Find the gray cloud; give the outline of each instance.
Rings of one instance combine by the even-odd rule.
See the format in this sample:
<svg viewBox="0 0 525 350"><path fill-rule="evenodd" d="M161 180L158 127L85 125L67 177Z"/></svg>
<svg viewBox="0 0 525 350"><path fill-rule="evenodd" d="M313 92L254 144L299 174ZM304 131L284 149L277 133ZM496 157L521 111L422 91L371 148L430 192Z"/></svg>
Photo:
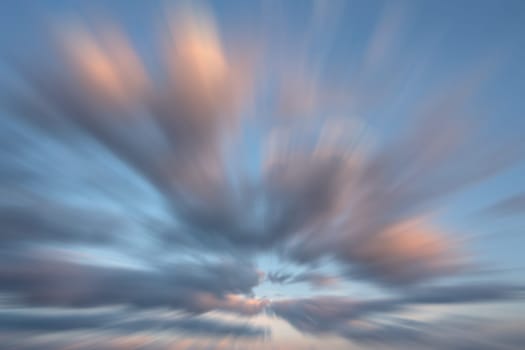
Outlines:
<svg viewBox="0 0 525 350"><path fill-rule="evenodd" d="M372 280L387 285L413 284L457 273L466 266L459 243L434 226L428 213L431 209L439 206L445 196L462 190L475 183L493 176L514 164L520 159L517 145L478 145L479 136L468 135L470 131L452 117L462 110L456 107L443 116L439 111L451 108L444 103L425 115L419 116L417 124L391 141L363 155L340 145L344 138L325 140L320 136L314 149L302 146L301 139L291 133L284 142L292 144L288 147L301 150L291 154L285 147L282 151L282 159L272 166L281 176L274 176L272 181L281 184L278 192L285 203L301 203L293 207L299 214L290 213L287 223L298 218L298 222L308 223L306 227L296 227L285 251L287 257L298 263L312 263L325 257L334 258L348 270L350 276ZM316 172L328 176L313 175L319 183L308 181L308 176ZM303 183L308 190L293 191ZM486 163L486 159L497 159L496 163ZM345 133L339 129L339 135L351 134L350 130ZM464 102L456 102L461 106Z"/></svg>
<svg viewBox="0 0 525 350"><path fill-rule="evenodd" d="M230 263L206 264L176 264L145 270L126 268L89 265L50 256L39 256L31 252L24 254L10 254L3 252L2 257L2 266L0 270L1 291L13 297L15 301L33 305L88 307L106 305L128 305L140 308L160 307L164 306L199 313L220 309L241 314L252 314L260 312L265 302L240 296L252 293L252 288L258 284L260 276L258 272L250 266Z"/></svg>
<svg viewBox="0 0 525 350"><path fill-rule="evenodd" d="M338 276L334 276L314 271L307 271L300 273L296 274L281 272L272 272L268 273L267 278L271 283L284 284L304 283L308 283L314 287L325 287L332 286L338 283L340 280Z"/></svg>
<svg viewBox="0 0 525 350"><path fill-rule="evenodd" d="M11 244L16 244L55 243L73 243L110 244L118 238L117 230L122 224L116 216L112 216L95 210L90 210L68 206L61 206L51 201L40 199L22 203L14 203L14 205L0 205L0 220L1 230L0 239L4 245Z"/></svg>
<svg viewBox="0 0 525 350"><path fill-rule="evenodd" d="M525 212L525 193L521 193L509 197L502 200L483 210L483 214L512 215L519 215Z"/></svg>
<svg viewBox="0 0 525 350"><path fill-rule="evenodd" d="M402 349L461 350L479 349L486 350L503 348L513 350L521 350L524 339L522 330L523 322L514 323L508 320L491 320L480 318L469 318L455 315L428 321L420 321L398 318L382 322L370 322L358 324L347 325L338 329L338 334L352 342L356 347L371 346L377 349L386 349L395 350ZM5 345L24 350L49 349L68 349L74 344L75 348L84 350L105 349L112 350L135 349L139 348L151 350L184 349L235 349L241 344L232 342L219 344L201 343L194 341L187 341L183 339L179 341L166 342L145 333L133 336L115 333L106 333L96 338L88 337L85 333L73 332L60 337L60 333L53 337L39 337L34 334L21 336L25 333L15 333L7 336L0 333ZM253 343L245 345L254 347Z"/></svg>
<svg viewBox="0 0 525 350"><path fill-rule="evenodd" d="M353 342L372 345L382 348L391 349L419 349L423 347L427 349L440 350L451 349L456 350L493 349L497 348L514 349L520 349L524 339L523 334L520 334L519 329L522 325L517 325L507 320L502 320L496 325L493 320L455 316L431 321L419 321L404 319L396 319L389 323L371 322L362 326L350 327L344 327L339 334Z"/></svg>
<svg viewBox="0 0 525 350"><path fill-rule="evenodd" d="M353 319L359 319L366 315L376 312L385 312L395 310L401 308L401 305L390 299L369 301L363 302L343 297L327 297L317 297L302 299L295 299L275 301L269 305L269 310L279 317L283 318L298 330L314 334L332 332L342 324Z"/></svg>
<svg viewBox="0 0 525 350"><path fill-rule="evenodd" d="M403 292L402 296L371 300L357 300L345 297L316 297L301 299L293 299L274 301L269 306L269 310L277 316L284 319L300 331L316 334L323 333L333 333L344 327L351 321L365 321L376 314L387 315L397 311L405 310L418 305L429 305L460 304L482 302L502 302L516 300L522 300L525 296L525 287L496 284L459 284L461 285L426 287ZM366 332L360 332L356 337L360 335L365 337Z"/></svg>
<svg viewBox="0 0 525 350"><path fill-rule="evenodd" d="M517 299L523 299L525 296L525 287L516 285L495 283L475 284L465 284L446 286L421 287L408 292L404 299L405 302L415 304L440 304L485 302L496 301L501 301Z"/></svg>
<svg viewBox="0 0 525 350"><path fill-rule="evenodd" d="M212 336L261 337L270 332L263 328L240 323L229 323L217 319L191 316L173 316L155 317L145 314L125 312L121 310L99 311L82 311L76 310L62 311L43 311L35 309L19 311L0 311L0 331L6 331L59 332L77 330L110 330L130 334L137 332L149 332L176 331L182 333L196 334Z"/></svg>

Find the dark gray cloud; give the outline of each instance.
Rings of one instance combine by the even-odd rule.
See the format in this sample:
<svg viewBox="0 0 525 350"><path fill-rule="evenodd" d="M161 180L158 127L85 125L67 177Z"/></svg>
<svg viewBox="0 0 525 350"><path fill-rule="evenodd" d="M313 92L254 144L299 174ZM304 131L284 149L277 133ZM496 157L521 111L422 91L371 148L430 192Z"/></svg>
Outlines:
<svg viewBox="0 0 525 350"><path fill-rule="evenodd" d="M39 256L33 252L22 254L9 254L3 251L0 272L0 290L10 296L16 301L30 305L81 307L88 307L108 305L130 305L138 308L167 307L198 313L206 312L216 309L244 314L258 313L264 305L263 301L254 300L248 297L241 297L252 293L252 288L259 284L260 274L250 265L239 265L227 262L212 264L173 264L151 269L139 269L89 265L50 256Z"/></svg>
<svg viewBox="0 0 525 350"><path fill-rule="evenodd" d="M97 311L65 310L50 310L44 311L36 309L26 310L0 310L0 331L35 332L60 332L76 330L108 330L131 334L135 332L150 332L175 331L181 333L198 334L212 336L260 337L270 332L263 328L240 323L230 323L217 319L192 316L165 316L161 317L145 314L128 312L121 310Z"/></svg>
<svg viewBox="0 0 525 350"><path fill-rule="evenodd" d="M404 300L405 302L415 304L439 304L462 303L491 302L489 301L501 301L517 299L523 299L525 296L525 287L516 285L495 283L475 284L470 284L446 286L423 287L415 289L407 293Z"/></svg>
<svg viewBox="0 0 525 350"><path fill-rule="evenodd" d="M48 243L67 243L110 244L118 239L118 233L122 228L123 224L119 217L109 215L100 211L81 208L75 208L71 206L61 206L54 202L42 199L37 199L29 201L23 201L9 205L0 205L0 224L1 228L0 241L5 245Z"/></svg>

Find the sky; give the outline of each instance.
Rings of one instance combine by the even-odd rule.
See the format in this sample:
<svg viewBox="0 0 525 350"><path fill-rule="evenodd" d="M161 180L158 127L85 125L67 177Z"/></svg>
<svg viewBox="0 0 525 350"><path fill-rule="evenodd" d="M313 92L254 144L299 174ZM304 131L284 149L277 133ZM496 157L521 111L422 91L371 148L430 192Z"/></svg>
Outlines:
<svg viewBox="0 0 525 350"><path fill-rule="evenodd" d="M525 116L525 1L202 1L0 1L0 349L55 350L348 349L522 349L525 342Z"/></svg>

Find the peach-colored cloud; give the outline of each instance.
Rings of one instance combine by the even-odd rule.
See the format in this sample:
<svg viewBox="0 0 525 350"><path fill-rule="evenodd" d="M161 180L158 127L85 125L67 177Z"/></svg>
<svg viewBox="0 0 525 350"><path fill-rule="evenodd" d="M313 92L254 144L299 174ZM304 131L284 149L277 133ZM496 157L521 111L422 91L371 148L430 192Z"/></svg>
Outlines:
<svg viewBox="0 0 525 350"><path fill-rule="evenodd" d="M268 300L264 299L252 298L234 294L228 294L223 297L218 297L210 293L206 293L197 293L194 295L197 306L205 310L220 310L228 312L232 312L243 315L255 315L260 313L268 304Z"/></svg>
<svg viewBox="0 0 525 350"><path fill-rule="evenodd" d="M124 35L113 24L101 29L100 39L79 25L62 32L60 38L73 74L77 75L78 83L85 86L87 93L97 98L97 100L112 103L126 104L134 103L136 98L143 98L148 82L147 74L138 56Z"/></svg>
<svg viewBox="0 0 525 350"><path fill-rule="evenodd" d="M412 218L394 224L375 234L365 237L356 237L352 244L347 245L351 251L350 255L364 267L367 272L380 274L385 280L390 278L408 281L420 278L422 273L433 276L451 273L458 269L461 263L457 244L443 233L432 227L421 218Z"/></svg>

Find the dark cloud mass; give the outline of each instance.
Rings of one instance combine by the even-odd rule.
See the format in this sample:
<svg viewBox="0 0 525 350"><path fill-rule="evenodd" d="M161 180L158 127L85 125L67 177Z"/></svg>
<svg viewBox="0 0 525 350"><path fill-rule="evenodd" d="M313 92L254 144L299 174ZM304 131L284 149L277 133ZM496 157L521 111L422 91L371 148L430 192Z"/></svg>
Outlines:
<svg viewBox="0 0 525 350"><path fill-rule="evenodd" d="M321 348L450 349L518 349L523 337L508 319L454 318L455 310L474 310L488 315L493 306L499 318L510 304L522 308L525 290L522 278L507 279L468 275L479 267L478 246L465 227L478 225L458 220L460 214L484 203L476 196L487 191L500 202L486 205L487 230L494 215L522 220L525 199L507 179L521 178L525 145L519 132L499 132L486 104L502 98L485 99L498 59L471 58L455 46L430 54L429 44L403 36L411 24L400 5L356 7L333 1L316 1L310 6L288 4L210 4L136 5L106 4L108 13L76 9L78 18L70 18L59 3L35 4L34 15L24 5L2 4L0 10L21 20L20 24L0 24L0 89L0 349L313 349L319 345L314 338L322 335ZM501 247L489 247L490 258L520 262L513 254L502 257ZM32 17L46 18L44 8L54 15L44 24ZM508 197L493 196L501 186ZM473 29L488 27L475 22Z"/></svg>
<svg viewBox="0 0 525 350"><path fill-rule="evenodd" d="M265 335L268 331L263 328L237 323L229 323L214 319L190 316L160 317L122 312L122 310L98 311L93 312L87 311L66 312L62 311L22 311L1 311L0 316L0 331L15 331L19 332L28 331L42 332L51 331L56 332L89 329L108 329L125 333L153 330L160 331L172 331L193 334L200 334L214 336L225 336L260 337Z"/></svg>
<svg viewBox="0 0 525 350"><path fill-rule="evenodd" d="M4 253L0 275L2 282L2 291L13 297L15 301L33 305L52 306L87 307L111 305L127 305L139 308L160 307L169 307L196 313L201 313L216 309L250 315L260 312L265 301L235 295L250 294L253 287L258 284L259 273L249 266L240 266L227 263L213 264L188 264L168 265L153 269L138 269L90 265L49 256L37 256L35 252L29 252L25 254L14 254Z"/></svg>

